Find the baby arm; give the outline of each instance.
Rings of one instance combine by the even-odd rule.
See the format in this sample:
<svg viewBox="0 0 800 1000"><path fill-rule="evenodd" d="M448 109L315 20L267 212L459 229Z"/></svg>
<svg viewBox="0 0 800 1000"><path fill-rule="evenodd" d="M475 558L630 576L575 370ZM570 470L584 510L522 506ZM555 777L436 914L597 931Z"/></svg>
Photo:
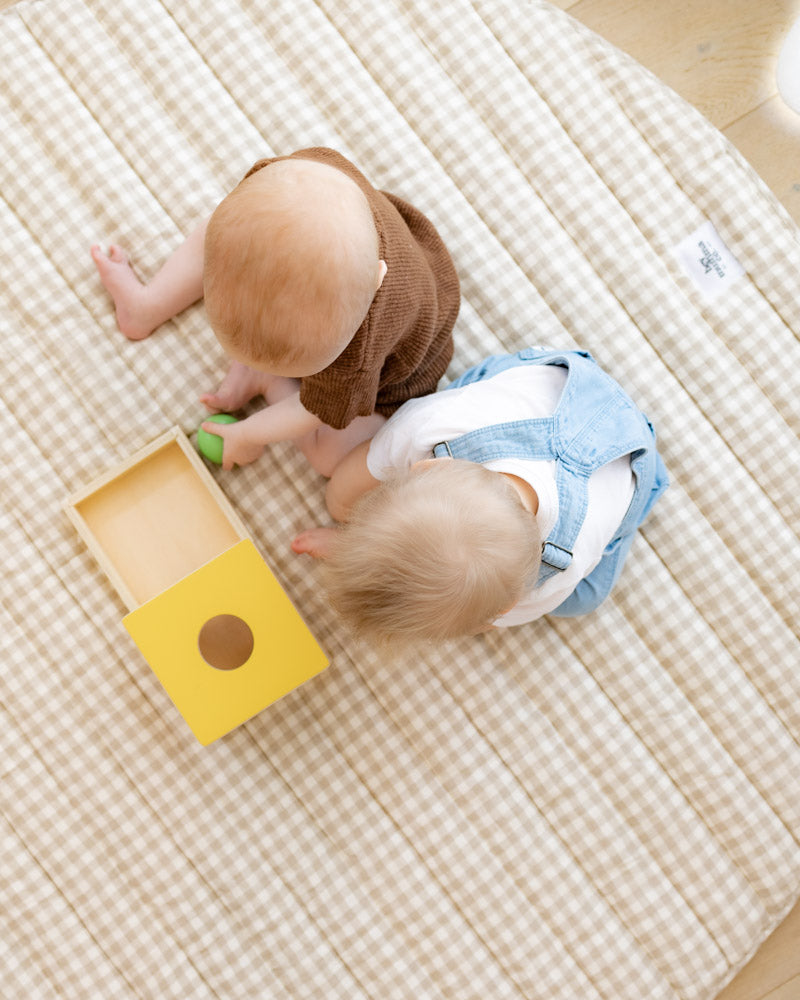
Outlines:
<svg viewBox="0 0 800 1000"><path fill-rule="evenodd" d="M233 424L203 423L203 429L222 437L224 442L222 467L227 470L232 468L234 464L245 465L257 459L267 444L285 440L294 440L302 438L323 426L320 418L306 410L300 401L299 390L255 413L244 420Z"/></svg>
<svg viewBox="0 0 800 1000"><path fill-rule="evenodd" d="M351 509L360 497L379 485L379 481L370 473L367 463L367 456L371 442L368 439L350 451L335 468L326 488L326 504L331 515L336 521L342 522L348 519Z"/></svg>
<svg viewBox="0 0 800 1000"><path fill-rule="evenodd" d="M366 460L370 443L368 439L350 451L336 467L326 489L326 502L329 512L334 519L341 522L347 519L354 504L363 495L379 485L379 481L373 477L369 471ZM309 554L316 558L326 558L329 553L337 531L336 527L317 527L301 532L292 542L292 547L295 552Z"/></svg>

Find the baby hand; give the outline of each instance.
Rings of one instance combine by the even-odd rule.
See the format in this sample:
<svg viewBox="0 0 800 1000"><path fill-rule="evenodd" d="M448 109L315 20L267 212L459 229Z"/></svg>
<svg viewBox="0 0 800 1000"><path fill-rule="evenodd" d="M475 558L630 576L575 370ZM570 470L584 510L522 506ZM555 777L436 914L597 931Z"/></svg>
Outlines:
<svg viewBox="0 0 800 1000"><path fill-rule="evenodd" d="M225 470L231 470L234 464L242 466L250 463L259 458L264 449L264 443L253 440L248 427L248 419L237 423L223 424L206 421L201 425L202 429L223 439L223 453L221 466Z"/></svg>
<svg viewBox="0 0 800 1000"><path fill-rule="evenodd" d="M338 529L334 527L318 527L303 531L293 539L291 546L294 552L302 554L308 554L318 559L325 559L330 555Z"/></svg>

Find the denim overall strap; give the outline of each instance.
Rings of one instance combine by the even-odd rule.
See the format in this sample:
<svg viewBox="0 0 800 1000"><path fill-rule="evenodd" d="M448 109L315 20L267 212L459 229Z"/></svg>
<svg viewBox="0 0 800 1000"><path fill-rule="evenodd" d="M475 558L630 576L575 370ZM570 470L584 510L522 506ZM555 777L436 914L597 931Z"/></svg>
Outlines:
<svg viewBox="0 0 800 1000"><path fill-rule="evenodd" d="M479 463L508 458L555 461L559 508L557 520L542 549L542 561L537 586L570 565L575 541L585 518L588 502L588 481L595 469L629 453L637 485L652 482L653 470L649 468L657 459L652 428L621 387L584 352L550 352L529 348L515 355L494 357L467 372L453 387L488 378L512 366L522 364L555 364L568 368L567 379L555 412L551 417L503 423L469 432L434 448L435 457L446 455ZM635 530L654 500L648 488L636 491L617 535Z"/></svg>

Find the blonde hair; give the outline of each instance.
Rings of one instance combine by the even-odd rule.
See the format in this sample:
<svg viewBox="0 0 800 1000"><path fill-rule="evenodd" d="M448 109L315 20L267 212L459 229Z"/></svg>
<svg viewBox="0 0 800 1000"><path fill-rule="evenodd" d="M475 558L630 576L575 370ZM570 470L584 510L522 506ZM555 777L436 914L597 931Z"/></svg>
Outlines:
<svg viewBox="0 0 800 1000"><path fill-rule="evenodd" d="M219 205L210 219L205 236L204 293L209 320L223 347L239 359L267 369L279 366L299 367L298 375L310 375L329 365L345 347L365 318L376 290L378 271L378 236L369 203L356 183L332 166L304 160L285 160L270 164L243 180Z"/></svg>
<svg viewBox="0 0 800 1000"><path fill-rule="evenodd" d="M339 531L331 554L324 567L325 581L332 603L359 633L383 640L442 640L480 632L513 606L535 581L539 566L541 541L536 519L525 507L506 477L477 464L458 460L441 460L386 481L363 497L353 510L350 521Z"/></svg>

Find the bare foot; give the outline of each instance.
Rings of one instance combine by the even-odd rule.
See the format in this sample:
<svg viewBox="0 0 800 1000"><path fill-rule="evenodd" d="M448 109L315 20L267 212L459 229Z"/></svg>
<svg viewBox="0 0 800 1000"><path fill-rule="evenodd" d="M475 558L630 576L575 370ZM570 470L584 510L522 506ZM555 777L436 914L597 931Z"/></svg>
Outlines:
<svg viewBox="0 0 800 1000"><path fill-rule="evenodd" d="M217 392L203 394L199 399L209 410L229 412L239 409L256 396L265 394L273 376L256 370L240 362L233 361Z"/></svg>
<svg viewBox="0 0 800 1000"><path fill-rule="evenodd" d="M114 301L118 326L125 336L132 340L141 340L148 336L159 323L153 321L152 314L148 306L146 286L141 283L134 273L127 255L118 245L111 245L107 255L100 246L95 245L89 250L97 267L102 283Z"/></svg>
<svg viewBox="0 0 800 1000"><path fill-rule="evenodd" d="M296 553L308 554L318 559L325 559L330 555L337 533L337 529L332 527L317 527L302 532L292 540L291 547Z"/></svg>

